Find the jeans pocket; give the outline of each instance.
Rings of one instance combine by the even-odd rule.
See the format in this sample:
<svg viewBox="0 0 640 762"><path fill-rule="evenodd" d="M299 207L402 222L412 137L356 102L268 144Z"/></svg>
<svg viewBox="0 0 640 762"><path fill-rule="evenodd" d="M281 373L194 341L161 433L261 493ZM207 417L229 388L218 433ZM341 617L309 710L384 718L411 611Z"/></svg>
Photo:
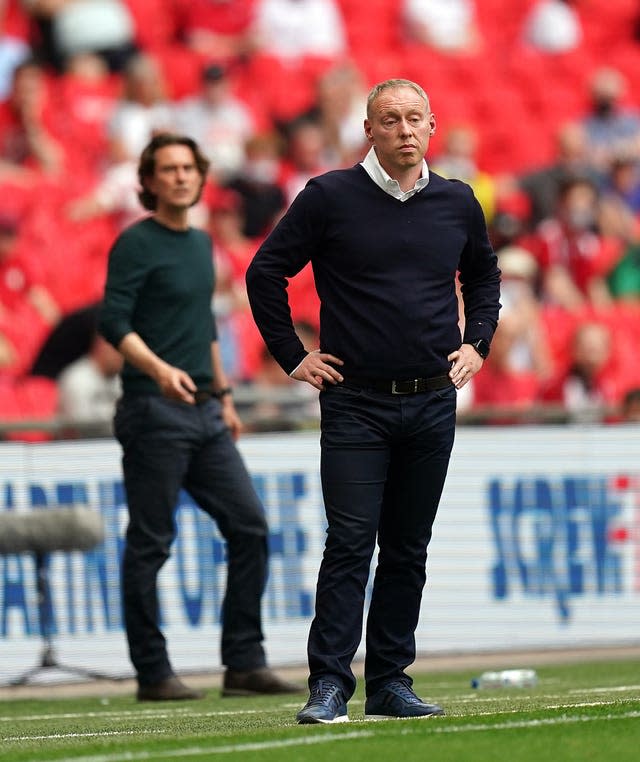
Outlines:
<svg viewBox="0 0 640 762"><path fill-rule="evenodd" d="M327 398L335 396L338 400L343 397L354 399L364 396L365 390L345 385L345 383L339 383L337 384L326 384L324 390L320 392L320 398Z"/></svg>
<svg viewBox="0 0 640 762"><path fill-rule="evenodd" d="M444 400L450 398L455 398L457 395L457 389L452 383L450 386L435 391L434 394L437 397Z"/></svg>

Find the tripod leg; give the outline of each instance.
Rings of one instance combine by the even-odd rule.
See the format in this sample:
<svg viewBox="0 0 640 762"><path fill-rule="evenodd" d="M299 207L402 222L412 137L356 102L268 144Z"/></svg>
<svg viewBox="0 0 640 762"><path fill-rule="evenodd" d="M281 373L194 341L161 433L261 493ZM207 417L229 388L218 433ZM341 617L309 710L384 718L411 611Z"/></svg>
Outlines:
<svg viewBox="0 0 640 762"><path fill-rule="evenodd" d="M52 641L54 616L49 581L49 558L43 553L35 552L36 581L39 621L39 629L44 645L39 665L28 670L16 678L10 681L9 685L23 685L28 683L31 679L42 671L49 669L56 669L92 679L107 680L117 680L125 678L114 677L89 669L74 666L62 665L57 660Z"/></svg>
<svg viewBox="0 0 640 762"><path fill-rule="evenodd" d="M28 670L16 678L10 681L10 685L20 685L28 683L31 678L36 675L43 669L50 667L56 663L51 640L52 631L53 613L48 576L48 559L44 553L35 552L36 589L37 593L38 619L39 631L44 644L39 665Z"/></svg>

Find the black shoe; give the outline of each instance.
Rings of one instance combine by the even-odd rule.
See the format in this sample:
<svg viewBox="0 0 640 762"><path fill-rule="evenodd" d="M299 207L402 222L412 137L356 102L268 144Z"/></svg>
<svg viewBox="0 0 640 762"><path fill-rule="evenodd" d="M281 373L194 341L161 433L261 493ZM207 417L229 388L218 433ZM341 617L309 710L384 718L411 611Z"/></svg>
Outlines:
<svg viewBox="0 0 640 762"><path fill-rule="evenodd" d="M400 680L389 683L376 693L366 699L365 706L365 720L378 720L398 718L423 718L445 714L443 708L436 704L428 704L418 697L406 682Z"/></svg>
<svg viewBox="0 0 640 762"><path fill-rule="evenodd" d="M195 700L204 698L205 694L203 691L192 689L183 684L176 676L172 676L156 683L139 685L136 697L138 701L162 701L185 700Z"/></svg>
<svg viewBox="0 0 640 762"><path fill-rule="evenodd" d="M254 670L246 671L239 671L227 669L224 675L221 696L226 697L268 694L288 694L304 692L303 686L283 680L267 667L263 667Z"/></svg>
<svg viewBox="0 0 640 762"><path fill-rule="evenodd" d="M344 694L341 688L337 685L328 681L320 680L312 686L309 698L306 704L298 713L296 717L299 724L307 724L349 722L347 707Z"/></svg>

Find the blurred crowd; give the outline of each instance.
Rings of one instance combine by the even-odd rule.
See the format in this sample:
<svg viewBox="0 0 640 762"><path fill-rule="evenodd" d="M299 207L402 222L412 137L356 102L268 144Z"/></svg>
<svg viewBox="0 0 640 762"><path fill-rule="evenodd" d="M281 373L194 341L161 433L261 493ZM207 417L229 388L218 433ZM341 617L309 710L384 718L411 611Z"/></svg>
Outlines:
<svg viewBox="0 0 640 762"><path fill-rule="evenodd" d="M409 77L426 87L438 124L427 161L434 171L470 183L482 205L503 274L502 317L485 369L460 396L460 412L490 423L542 420L609 421L640 420L640 57L640 8L635 0L265 0L0 0L0 422L64 418L87 422L109 420L118 392L119 357L95 335L95 317L102 291L109 248L118 231L143 214L137 199L137 158L151 136L160 131L179 131L195 137L211 160L211 175L202 201L192 209L192 223L211 232L219 278L212 305L218 321L224 361L236 386L263 399L253 421L306 421L317 416L317 405L272 364L250 316L244 288L244 270L259 244L311 176L360 161L367 150L362 126L368 89L383 78ZM308 267L290 283L292 312L310 349L316 348L319 304Z"/></svg>

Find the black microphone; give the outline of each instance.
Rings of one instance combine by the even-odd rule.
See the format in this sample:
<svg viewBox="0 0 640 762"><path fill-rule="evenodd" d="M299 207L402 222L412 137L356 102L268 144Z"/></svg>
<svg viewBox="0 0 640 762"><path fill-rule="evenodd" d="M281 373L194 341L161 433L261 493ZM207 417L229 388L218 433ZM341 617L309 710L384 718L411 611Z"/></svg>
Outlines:
<svg viewBox="0 0 640 762"><path fill-rule="evenodd" d="M56 551L64 551L89 550L104 540L105 532L102 517L98 511L81 506L63 508L39 509L27 512L4 511L0 513L0 555L5 555L28 552L44 554Z"/></svg>

